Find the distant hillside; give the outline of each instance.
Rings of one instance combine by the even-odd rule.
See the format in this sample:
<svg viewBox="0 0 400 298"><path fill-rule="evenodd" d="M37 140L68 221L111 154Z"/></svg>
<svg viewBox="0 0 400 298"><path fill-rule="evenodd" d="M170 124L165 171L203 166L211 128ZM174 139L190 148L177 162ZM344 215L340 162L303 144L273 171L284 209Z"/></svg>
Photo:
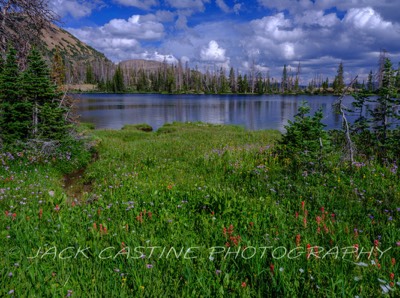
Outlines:
<svg viewBox="0 0 400 298"><path fill-rule="evenodd" d="M135 59L133 60L128 60L120 62L120 64L121 68L125 69L129 69L144 70L148 72L155 72L162 68L164 64L165 63L156 61L139 59Z"/></svg>
<svg viewBox="0 0 400 298"><path fill-rule="evenodd" d="M66 81L69 83L84 83L87 79L86 75L89 68L96 80L107 80L113 72L114 67L114 63L111 61L103 54L83 42L65 30L54 25L49 29L43 31L42 42L42 51L49 60L51 60L57 50L61 55L63 57L66 68Z"/></svg>

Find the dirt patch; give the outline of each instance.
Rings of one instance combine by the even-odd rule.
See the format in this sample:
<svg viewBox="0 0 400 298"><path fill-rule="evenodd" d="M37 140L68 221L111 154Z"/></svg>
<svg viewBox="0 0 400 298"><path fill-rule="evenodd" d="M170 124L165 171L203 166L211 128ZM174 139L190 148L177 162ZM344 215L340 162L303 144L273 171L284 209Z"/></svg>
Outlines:
<svg viewBox="0 0 400 298"><path fill-rule="evenodd" d="M82 203L84 193L89 194L92 190L92 182L83 183L83 178L87 167L80 169L76 171L65 175L63 179L63 186L68 198L67 203L72 203L75 199ZM92 163L96 161L99 157L97 152L92 155Z"/></svg>

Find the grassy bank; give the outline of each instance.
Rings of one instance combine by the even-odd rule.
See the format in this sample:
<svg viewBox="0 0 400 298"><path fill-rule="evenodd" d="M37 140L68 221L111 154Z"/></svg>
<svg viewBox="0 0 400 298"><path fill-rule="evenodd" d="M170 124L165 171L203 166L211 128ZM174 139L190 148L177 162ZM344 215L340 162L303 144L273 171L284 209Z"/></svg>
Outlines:
<svg viewBox="0 0 400 298"><path fill-rule="evenodd" d="M400 260L400 178L393 165L385 167L370 163L350 168L339 163L339 157L332 153L323 172L287 170L290 160L282 161L273 152L273 144L281 135L275 131L247 131L239 127L193 123L165 125L156 132L146 132L131 126L119 131L103 130L90 132L98 144L98 158L88 165L85 171L76 172L67 189L60 165L74 159L74 154L60 161L34 162L27 156L3 156L0 171L0 220L2 243L0 250L0 296L31 297L261 297L273 296L294 297L374 297L384 294L394 297L400 294L399 264Z"/></svg>

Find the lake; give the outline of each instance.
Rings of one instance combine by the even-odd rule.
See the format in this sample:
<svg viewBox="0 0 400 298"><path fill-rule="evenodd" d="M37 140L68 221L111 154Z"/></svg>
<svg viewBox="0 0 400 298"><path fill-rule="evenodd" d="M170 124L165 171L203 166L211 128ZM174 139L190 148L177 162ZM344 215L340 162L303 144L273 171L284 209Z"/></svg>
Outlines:
<svg viewBox="0 0 400 298"><path fill-rule="evenodd" d="M77 105L80 121L94 123L97 129L119 129L126 124L148 123L156 130L164 124L176 121L181 122L192 122L199 121L216 124L231 124L243 126L250 130L273 129L284 131L284 126L288 124L288 120L292 120L303 100L307 100L313 112L321 108L324 114L323 123L327 125L328 129L341 127L341 117L333 112L332 103L338 98L334 96L313 96L301 95L297 96L267 95L260 96L248 95L180 95L140 94L81 94L76 96L79 100ZM352 99L349 95L344 101L349 106Z"/></svg>

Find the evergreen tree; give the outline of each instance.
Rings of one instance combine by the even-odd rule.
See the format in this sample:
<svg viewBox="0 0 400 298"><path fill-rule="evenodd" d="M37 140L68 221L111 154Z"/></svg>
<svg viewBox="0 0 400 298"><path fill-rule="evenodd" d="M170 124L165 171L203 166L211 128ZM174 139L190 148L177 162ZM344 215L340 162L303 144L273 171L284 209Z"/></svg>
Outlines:
<svg viewBox="0 0 400 298"><path fill-rule="evenodd" d="M112 84L113 82L113 87L112 89L114 93L119 93L124 92L125 88L124 83L124 79L123 72L119 64L118 66L113 77Z"/></svg>
<svg viewBox="0 0 400 298"><path fill-rule="evenodd" d="M342 61L339 65L336 76L333 83L333 87L335 94L341 94L343 91L345 86L344 81L344 74L343 65Z"/></svg>
<svg viewBox="0 0 400 298"><path fill-rule="evenodd" d="M94 84L95 82L95 77L93 71L92 65L89 63L87 63L86 68L86 78L85 83L88 84Z"/></svg>
<svg viewBox="0 0 400 298"><path fill-rule="evenodd" d="M66 69L63 58L62 57L58 49L57 48L54 55L52 60L51 71L51 76L53 83L57 85L60 91L62 87L65 83L66 73Z"/></svg>
<svg viewBox="0 0 400 298"><path fill-rule="evenodd" d="M379 142L379 146L384 152L388 138L389 130L393 124L392 121L399 118L395 111L396 106L400 105L400 101L397 97L397 91L395 85L395 76L390 59L386 58L382 74L382 82L381 86L378 91L379 96L376 101L377 105L374 109L370 110L372 116L373 128L377 138Z"/></svg>
<svg viewBox="0 0 400 298"><path fill-rule="evenodd" d="M367 81L367 89L370 93L373 92L373 76L372 69L369 73Z"/></svg>
<svg viewBox="0 0 400 298"><path fill-rule="evenodd" d="M232 93L236 93L237 91L237 86L235 77L235 73L233 67L230 68L229 77L229 81L230 89Z"/></svg>
<svg viewBox="0 0 400 298"><path fill-rule="evenodd" d="M281 85L281 90L284 94L287 90L288 92L288 77L286 64L285 64L283 69Z"/></svg>
<svg viewBox="0 0 400 298"><path fill-rule="evenodd" d="M10 48L7 55L4 65L0 74L0 140L5 144L15 143L18 140L24 140L29 136L30 128L30 106L28 102L22 100L21 95L21 86L20 75L16 55L16 51L14 48Z"/></svg>
<svg viewBox="0 0 400 298"><path fill-rule="evenodd" d="M51 81L49 69L45 61L37 50L33 49L29 55L27 61L28 67L22 74L21 81L23 92L23 101L28 102L31 109L32 127L32 138L49 139L54 139L61 140L67 133L68 127L65 119L64 118L65 109L59 99L61 95L57 90L57 86Z"/></svg>

